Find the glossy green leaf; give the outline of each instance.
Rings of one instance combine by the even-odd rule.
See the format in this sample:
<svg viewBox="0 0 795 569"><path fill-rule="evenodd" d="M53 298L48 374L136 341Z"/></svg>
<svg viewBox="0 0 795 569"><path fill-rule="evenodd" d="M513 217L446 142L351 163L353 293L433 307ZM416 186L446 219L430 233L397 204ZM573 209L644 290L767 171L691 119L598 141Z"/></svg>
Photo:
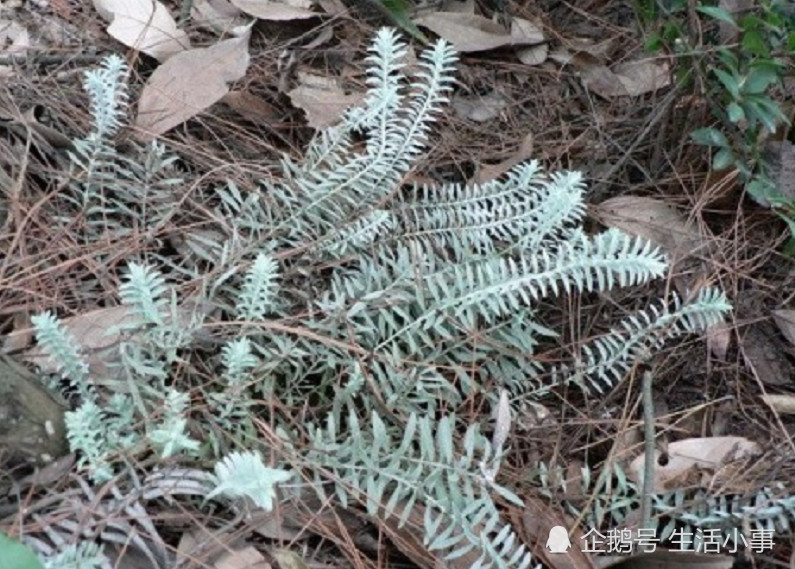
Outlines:
<svg viewBox="0 0 795 569"><path fill-rule="evenodd" d="M714 19L725 22L734 26L737 25L734 19L728 11L717 6L699 6L695 8L697 11Z"/></svg>
<svg viewBox="0 0 795 569"><path fill-rule="evenodd" d="M719 171L723 170L727 168L733 164L735 159L732 151L728 148L722 148L714 154L712 162L712 166L714 170Z"/></svg>
<svg viewBox="0 0 795 569"><path fill-rule="evenodd" d="M701 128L693 131L690 135L692 140L698 144L716 147L729 147L729 142L725 134L714 128Z"/></svg>
<svg viewBox="0 0 795 569"><path fill-rule="evenodd" d="M746 191L751 198L762 205L772 205L782 202L781 196L772 180L761 176L757 176L750 181L746 186Z"/></svg>
<svg viewBox="0 0 795 569"><path fill-rule="evenodd" d="M4 533L0 532L0 558L2 561L2 567L12 569L43 569L43 565L32 551L26 546L8 537Z"/></svg>
<svg viewBox="0 0 795 569"><path fill-rule="evenodd" d="M415 38L424 43L430 43L428 38L416 25L410 18L410 4L405 0L375 0L386 12L394 24L398 26Z"/></svg>
<svg viewBox="0 0 795 569"><path fill-rule="evenodd" d="M742 85L742 92L752 94L760 94L766 91L770 86L779 81L779 72L778 67L772 64L761 64L753 66L745 78Z"/></svg>
<svg viewBox="0 0 795 569"><path fill-rule="evenodd" d="M741 99L740 86L740 81L738 77L723 70L718 68L713 68L713 72L724 87L730 94L734 100Z"/></svg>
<svg viewBox="0 0 795 569"><path fill-rule="evenodd" d="M740 105L735 102L731 102L727 107L727 111L729 119L732 123L737 123L745 119L745 113L743 109Z"/></svg>

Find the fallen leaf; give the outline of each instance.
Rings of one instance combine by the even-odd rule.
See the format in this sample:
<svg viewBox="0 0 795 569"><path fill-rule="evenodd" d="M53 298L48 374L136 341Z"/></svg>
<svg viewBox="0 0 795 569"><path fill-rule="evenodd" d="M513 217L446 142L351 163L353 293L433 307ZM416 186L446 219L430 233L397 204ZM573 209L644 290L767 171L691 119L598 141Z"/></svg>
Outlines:
<svg viewBox="0 0 795 569"><path fill-rule="evenodd" d="M651 198L632 196L621 196L607 200L591 208L592 216L606 226L620 229L628 234L641 237L662 248L667 254L672 271L676 274L674 281L677 289L683 297L687 297L698 289L702 281L706 280L706 265L701 259L710 257L714 250L715 242L711 235L702 232L692 219L687 219L676 209L662 201Z"/></svg>
<svg viewBox="0 0 795 569"><path fill-rule="evenodd" d="M146 141L163 133L198 114L222 98L229 90L228 84L243 77L249 64L248 46L250 35L250 28L244 35L226 40L210 47L185 51L170 58L154 72L145 85L140 98L135 125L139 130L138 136Z"/></svg>
<svg viewBox="0 0 795 569"><path fill-rule="evenodd" d="M520 18L514 17L511 22L511 36L516 37L540 38L536 42L544 42L532 47L522 48L517 51L517 56L522 63L526 65L539 65L546 60L549 52L548 44L544 40L543 33L540 28L528 20Z"/></svg>
<svg viewBox="0 0 795 569"><path fill-rule="evenodd" d="M278 562L281 569L308 569L307 565L299 555L293 551L282 548L277 548L272 551L271 554Z"/></svg>
<svg viewBox="0 0 795 569"><path fill-rule="evenodd" d="M664 466L660 464L661 451L655 451L654 480L655 484L653 491L659 493L665 492L679 486L683 478L694 474L699 477L704 469L714 473L730 462L753 457L762 454L762 449L758 444L743 437L733 436L711 437L691 438L669 443L667 450L667 461ZM629 477L643 488L645 461L645 455L640 455L631 462L628 471Z"/></svg>
<svg viewBox="0 0 795 569"><path fill-rule="evenodd" d="M127 306L122 305L89 311L75 316L60 319L60 323L75 340L78 348L92 371L92 376L112 379L115 374L111 366L119 360L118 345L122 338L128 340L142 324L141 319ZM45 373L57 373L59 367L58 362L37 345L24 352L22 359L37 366ZM178 308L178 317L186 329L193 318L204 316L210 308L200 300L189 298ZM13 337L20 334L24 335L30 333L26 328L9 333L7 341L13 341ZM163 317L170 320L170 313L165 312Z"/></svg>
<svg viewBox="0 0 795 569"><path fill-rule="evenodd" d="M244 12L259 19L277 21L304 19L318 16L319 14L311 11L312 2L309 0L286 0L282 1L272 0L230 0L232 4Z"/></svg>
<svg viewBox="0 0 795 569"><path fill-rule="evenodd" d="M795 396L790 394L765 394L760 397L770 408L779 413L786 414L795 414Z"/></svg>
<svg viewBox="0 0 795 569"><path fill-rule="evenodd" d="M520 163L530 159L534 154L534 138L532 133L528 133L523 139L519 149L509 157L497 164L483 164L479 166L473 181L478 184L482 184L491 180L498 178Z"/></svg>
<svg viewBox="0 0 795 569"><path fill-rule="evenodd" d="M738 340L741 354L746 365L758 380L767 385L790 385L795 375L795 371L786 354L785 344L769 322L756 322L746 327L743 332L738 334Z"/></svg>
<svg viewBox="0 0 795 569"><path fill-rule="evenodd" d="M232 35L239 36L238 30L245 30L248 22L242 15L242 12L227 0L193 0L191 7L191 19L199 26L221 33L231 33Z"/></svg>
<svg viewBox="0 0 795 569"><path fill-rule="evenodd" d="M663 62L657 62L649 60L642 60L624 63L616 66L613 71L630 96L638 96L649 92L653 92L670 84L670 71L668 65Z"/></svg>
<svg viewBox="0 0 795 569"><path fill-rule="evenodd" d="M457 114L462 117L480 123L495 120L506 107L510 103L506 96L498 91L494 90L486 94L470 97L458 96L454 96L452 102L452 107Z"/></svg>
<svg viewBox="0 0 795 569"><path fill-rule="evenodd" d="M2 19L0 22L0 46L2 46L2 53L12 55L24 55L30 47L30 37L26 28L18 23L13 21ZM0 68L0 77L10 77L14 72L14 66L1 65Z"/></svg>
<svg viewBox="0 0 795 569"><path fill-rule="evenodd" d="M300 84L287 93L294 106L303 110L306 115L309 126L319 130L335 124L339 121L346 110L360 102L364 98L364 93L356 93L346 94L336 79L317 74L298 71L296 75Z"/></svg>
<svg viewBox="0 0 795 569"><path fill-rule="evenodd" d="M646 60L629 62L618 65L612 70L602 63L595 57L580 51L569 59L577 67L582 81L586 88L600 96L607 99L625 96L638 96L648 92L652 92L666 86L670 83L670 73L666 63Z"/></svg>
<svg viewBox="0 0 795 569"><path fill-rule="evenodd" d="M773 313L774 320L777 325L784 336L794 347L795 345L795 310L775 310Z"/></svg>
<svg viewBox="0 0 795 569"><path fill-rule="evenodd" d="M506 46L523 46L541 43L545 41L544 33L527 20L513 28L509 34L501 25L479 15L454 12L435 12L416 19L415 24L426 27L444 39L452 43L456 50L460 52L475 52L488 50Z"/></svg>
<svg viewBox="0 0 795 569"><path fill-rule="evenodd" d="M127 46L147 54L162 62L174 55L190 48L190 42L184 31L178 29L175 21L163 4L155 0L93 0L94 7L104 19L110 21L107 31L114 38Z"/></svg>
<svg viewBox="0 0 795 569"><path fill-rule="evenodd" d="M281 111L261 98L247 91L233 91L226 94L221 101L237 112L246 119L258 124L273 124L283 116Z"/></svg>

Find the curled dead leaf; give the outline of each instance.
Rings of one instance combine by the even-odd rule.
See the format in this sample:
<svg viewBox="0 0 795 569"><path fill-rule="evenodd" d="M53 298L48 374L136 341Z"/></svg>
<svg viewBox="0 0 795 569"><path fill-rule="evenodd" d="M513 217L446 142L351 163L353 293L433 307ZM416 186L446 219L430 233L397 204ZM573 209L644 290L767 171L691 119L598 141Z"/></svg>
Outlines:
<svg viewBox="0 0 795 569"><path fill-rule="evenodd" d="M795 397L791 394L765 394L760 397L768 406L775 411L782 414L795 414Z"/></svg>
<svg viewBox="0 0 795 569"><path fill-rule="evenodd" d="M243 77L249 64L248 46L250 35L250 28L244 35L228 39L210 47L184 51L170 58L154 72L145 85L140 98L135 125L139 130L138 137L148 140L169 130L201 112L222 98L229 90L228 84Z"/></svg>
<svg viewBox="0 0 795 569"><path fill-rule="evenodd" d="M784 337L795 347L795 310L775 310L773 313L774 320Z"/></svg>
<svg viewBox="0 0 795 569"><path fill-rule="evenodd" d="M667 450L667 461L664 466L660 464L661 451L655 452L654 478L655 486L653 491L660 493L685 484L685 479L692 484L691 477L696 476L696 482L700 481L703 470L713 474L730 462L746 459L763 454L758 444L743 437L733 436L723 437L703 437L686 439L669 443ZM645 457L641 454L631 462L628 472L630 478L642 488L644 479Z"/></svg>
<svg viewBox="0 0 795 569"><path fill-rule="evenodd" d="M308 124L313 128L322 129L337 123L347 109L359 103L365 95L361 93L345 93L337 79L313 73L298 71L297 74L299 85L287 93L294 105L303 110L306 115Z"/></svg>
<svg viewBox="0 0 795 569"><path fill-rule="evenodd" d="M526 20L512 27L510 32L506 31L502 26L488 19L478 15L454 12L435 12L416 19L415 23L419 26L423 26L429 29L444 39L452 43L456 50L460 52L478 52L508 46L524 46L543 43L545 39L542 31L532 23Z"/></svg>
<svg viewBox="0 0 795 569"><path fill-rule="evenodd" d="M190 48L190 42L185 32L179 29L176 22L162 3L156 0L93 0L94 7L104 19L110 22L107 31L114 38L127 46L147 54L161 62L165 61L176 54Z"/></svg>
<svg viewBox="0 0 795 569"><path fill-rule="evenodd" d="M311 10L312 2L309 0L230 0L232 4L244 12L250 15L263 20L280 21L303 19L314 17L319 15Z"/></svg>

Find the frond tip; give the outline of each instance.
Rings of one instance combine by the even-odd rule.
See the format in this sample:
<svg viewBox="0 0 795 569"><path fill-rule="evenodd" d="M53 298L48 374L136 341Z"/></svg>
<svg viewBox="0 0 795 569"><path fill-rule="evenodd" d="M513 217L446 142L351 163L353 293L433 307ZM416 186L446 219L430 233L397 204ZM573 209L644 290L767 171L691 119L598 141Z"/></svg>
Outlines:
<svg viewBox="0 0 795 569"><path fill-rule="evenodd" d="M289 481L293 475L288 471L269 468L264 465L260 453L247 451L245 452L234 452L228 455L216 464L214 480L215 488L207 496L207 500L219 495L231 497L247 497L252 500L254 504L266 511L270 511L273 506L273 502L276 497L276 484Z"/></svg>

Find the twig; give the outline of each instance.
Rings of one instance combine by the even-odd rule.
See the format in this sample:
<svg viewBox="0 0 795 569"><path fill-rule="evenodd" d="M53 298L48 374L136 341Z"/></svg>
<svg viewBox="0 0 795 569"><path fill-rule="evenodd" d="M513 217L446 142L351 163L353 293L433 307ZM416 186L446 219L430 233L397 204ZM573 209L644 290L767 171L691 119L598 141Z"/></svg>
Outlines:
<svg viewBox="0 0 795 569"><path fill-rule="evenodd" d="M643 373L642 386L642 398L644 425L644 455L643 498L641 509L641 528L651 528L652 496L655 485L654 476L655 472L654 467L656 462L655 445L655 419L652 392L652 374L648 370Z"/></svg>

